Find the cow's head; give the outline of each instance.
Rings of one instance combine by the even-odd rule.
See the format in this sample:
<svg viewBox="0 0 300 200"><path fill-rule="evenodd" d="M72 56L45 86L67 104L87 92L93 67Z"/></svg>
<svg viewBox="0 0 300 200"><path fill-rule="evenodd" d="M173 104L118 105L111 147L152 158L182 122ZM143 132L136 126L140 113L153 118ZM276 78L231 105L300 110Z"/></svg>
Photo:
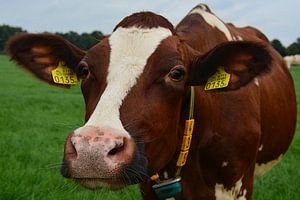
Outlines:
<svg viewBox="0 0 300 200"><path fill-rule="evenodd" d="M248 42L233 42L220 45L206 54L194 51L177 36L173 27L164 17L148 12L142 12L127 17L118 24L111 35L105 38L86 52L81 50L60 37L49 34L23 34L15 36L7 43L7 51L11 58L42 80L52 85L58 85L52 80L51 72L58 65L59 61L63 61L74 71L81 80L81 88L85 100L86 110L85 117L86 123L81 127L71 132L66 141L63 165L61 171L64 176L73 178L86 187L93 188L105 186L113 188L142 181L165 166L175 155L182 132L178 130L180 118L186 104L189 84L198 85L202 87L210 76L222 65L233 76L227 90L236 89L247 83L256 75L265 69L269 61L269 57L266 51L259 45Z"/></svg>

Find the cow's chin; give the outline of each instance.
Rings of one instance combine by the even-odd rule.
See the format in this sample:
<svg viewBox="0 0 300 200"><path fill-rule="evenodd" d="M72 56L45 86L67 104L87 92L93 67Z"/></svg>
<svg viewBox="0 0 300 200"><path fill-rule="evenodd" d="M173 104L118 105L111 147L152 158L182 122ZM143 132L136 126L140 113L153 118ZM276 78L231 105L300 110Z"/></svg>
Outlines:
<svg viewBox="0 0 300 200"><path fill-rule="evenodd" d="M95 190L103 188L107 188L112 190L116 190L121 189L129 185L138 184L146 181L149 177L147 174L147 169L141 166L138 167L134 165L133 165L123 168L119 174L113 177L109 178L73 178L77 183L84 187L88 189Z"/></svg>
<svg viewBox="0 0 300 200"><path fill-rule="evenodd" d="M112 190L116 190L121 189L127 186L128 184L129 183L125 183L123 180L119 179L110 179L92 178L86 178L88 179L83 178L81 179L74 179L76 182L85 188L92 190L95 190L103 188L108 188Z"/></svg>

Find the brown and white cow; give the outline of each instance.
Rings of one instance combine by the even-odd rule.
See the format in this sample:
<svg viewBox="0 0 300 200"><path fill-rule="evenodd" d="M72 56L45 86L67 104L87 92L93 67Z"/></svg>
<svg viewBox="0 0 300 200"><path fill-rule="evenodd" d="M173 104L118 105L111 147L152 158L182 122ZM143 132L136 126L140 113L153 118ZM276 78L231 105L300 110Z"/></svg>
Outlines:
<svg viewBox="0 0 300 200"><path fill-rule="evenodd" d="M288 68L291 68L291 65L300 65L300 55L291 55L289 56L285 56L284 59L286 63Z"/></svg>
<svg viewBox="0 0 300 200"><path fill-rule="evenodd" d="M181 171L183 191L175 199L251 199L254 174L262 174L276 163L286 151L294 135L296 120L296 108L294 86L290 75L282 59L269 44L260 40L233 41L232 34L225 24L211 13L206 5L198 5L174 29L171 23L163 17L150 12L136 13L123 19L115 28L112 34L101 41L86 52L81 50L60 37L49 34L21 34L14 37L7 43L7 51L13 60L42 80L52 85L60 86L54 82L50 72L58 65L59 61L64 61L77 75L81 80L81 87L86 106L85 125L71 132L66 141L62 174L73 179L85 187L94 189L102 187L119 188L129 184L140 183L144 199L157 199L151 187L152 182L149 178L157 172L161 177L168 176L173 178L182 141L185 121L189 117L190 85L196 86L194 111L195 125L193 138L186 164ZM207 91L203 89L207 81L221 66L231 75L229 84L226 88Z"/></svg>

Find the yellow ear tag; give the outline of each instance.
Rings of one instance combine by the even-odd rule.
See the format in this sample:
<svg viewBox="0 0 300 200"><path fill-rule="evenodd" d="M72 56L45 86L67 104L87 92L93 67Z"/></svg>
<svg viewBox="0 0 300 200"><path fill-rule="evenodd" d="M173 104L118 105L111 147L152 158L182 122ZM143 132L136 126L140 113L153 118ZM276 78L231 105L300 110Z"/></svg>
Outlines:
<svg viewBox="0 0 300 200"><path fill-rule="evenodd" d="M79 82L75 72L73 70L66 66L65 62L61 61L60 61L56 69L52 70L52 77L54 82L58 84L62 84L71 85L76 84Z"/></svg>
<svg viewBox="0 0 300 200"><path fill-rule="evenodd" d="M221 88L227 87L229 83L230 78L230 74L225 71L223 67L219 67L216 73L211 76L208 80L205 86L205 90L209 90Z"/></svg>

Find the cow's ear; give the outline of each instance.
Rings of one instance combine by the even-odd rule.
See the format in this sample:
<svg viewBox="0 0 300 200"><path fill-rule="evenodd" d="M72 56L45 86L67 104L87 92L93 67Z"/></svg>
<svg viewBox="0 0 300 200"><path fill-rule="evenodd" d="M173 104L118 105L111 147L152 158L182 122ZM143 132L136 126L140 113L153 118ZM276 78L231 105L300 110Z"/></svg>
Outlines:
<svg viewBox="0 0 300 200"><path fill-rule="evenodd" d="M77 66L79 62L84 56L85 52L67 41L61 37L56 35L50 34L33 34L21 33L23 34L18 34L9 39L6 45L6 52L11 58L11 59L24 68L29 71L38 78L52 85L67 87L71 85L56 84L53 79L51 74L52 70L56 69L59 63L60 62L64 62L66 66L70 68L76 72Z"/></svg>
<svg viewBox="0 0 300 200"><path fill-rule="evenodd" d="M220 74L228 73L230 78L227 87L223 88L223 90L232 90L237 89L246 84L250 81L256 76L261 73L268 70L271 62L271 57L265 45L251 42L227 42L219 45L205 55L198 56L193 59L191 66L189 81L190 85L207 85L208 80L212 80L209 78L218 72ZM220 72L220 69L225 70L225 72Z"/></svg>

